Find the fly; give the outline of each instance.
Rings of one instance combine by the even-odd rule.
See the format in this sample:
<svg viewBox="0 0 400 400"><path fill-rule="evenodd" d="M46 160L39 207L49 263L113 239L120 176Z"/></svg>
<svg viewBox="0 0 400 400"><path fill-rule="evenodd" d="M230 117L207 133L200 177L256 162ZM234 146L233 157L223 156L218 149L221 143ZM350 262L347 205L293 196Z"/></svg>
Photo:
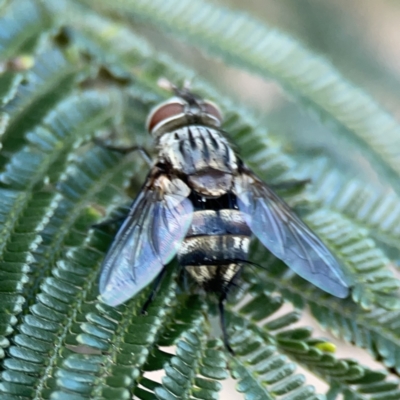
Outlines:
<svg viewBox="0 0 400 400"><path fill-rule="evenodd" d="M334 296L345 299L349 293L349 286L338 263L324 244L294 213L289 207L272 189L253 173L232 149L221 129L222 115L218 107L210 101L202 99L188 90L175 88L175 96L154 108L147 120L147 129L154 138L158 154L143 186L118 232L103 262L100 278L100 290L102 301L112 306L117 306L135 295L157 277L159 282L167 264L176 256L180 264L206 292L218 293L220 315L226 347L230 350L224 323L224 302L230 288L248 259L250 241L253 233L269 251L284 262L301 277Z"/></svg>

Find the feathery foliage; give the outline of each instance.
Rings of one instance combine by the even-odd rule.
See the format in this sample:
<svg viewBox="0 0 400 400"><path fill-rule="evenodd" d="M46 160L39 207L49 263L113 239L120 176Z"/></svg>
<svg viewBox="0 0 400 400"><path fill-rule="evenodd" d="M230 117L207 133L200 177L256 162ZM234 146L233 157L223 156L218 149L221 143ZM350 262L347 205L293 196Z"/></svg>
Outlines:
<svg viewBox="0 0 400 400"><path fill-rule="evenodd" d="M222 382L230 374L245 399L313 400L342 398L346 400L400 399L399 375L400 371L400 282L396 274L399 245L400 199L398 185L400 170L397 144L400 140L400 125L365 91L348 80L322 56L304 47L296 38L272 28L252 16L201 0L120 0L110 1L68 0L0 1L0 231L0 355L1 363L0 399L144 399L217 399L221 394ZM217 102L225 113L224 127L240 154L268 183L310 178L312 184L281 193L335 254L353 285L351 298L336 300L293 274L258 243L254 243L250 259L261 266L246 268L237 294L231 298L227 308L227 326L235 356L226 351L211 322L216 312L215 301L180 282L176 262L171 262L160 288L145 317L139 312L151 288L113 309L98 300L98 270L115 232L107 229L91 229L95 222L121 211L119 207L130 202L146 176L146 163L134 155L123 156L97 146L92 139L99 137L151 147L151 139L144 131L144 121L151 107L170 95L156 84L162 76L178 84L193 77L193 90ZM171 43L181 47L180 39L233 67L274 79L293 97L300 108L313 112L333 137L357 151L383 179L379 186L349 172L330 153L292 152L286 135L268 131L266 121L258 112L228 98L169 51L156 51L157 43L149 29L169 34ZM350 357L339 358L330 340L320 338L300 319L309 311L328 332L368 352L383 368L377 371ZM313 387L296 367L309 370L328 385L326 393ZM161 369L163 377L159 382L152 373Z"/></svg>

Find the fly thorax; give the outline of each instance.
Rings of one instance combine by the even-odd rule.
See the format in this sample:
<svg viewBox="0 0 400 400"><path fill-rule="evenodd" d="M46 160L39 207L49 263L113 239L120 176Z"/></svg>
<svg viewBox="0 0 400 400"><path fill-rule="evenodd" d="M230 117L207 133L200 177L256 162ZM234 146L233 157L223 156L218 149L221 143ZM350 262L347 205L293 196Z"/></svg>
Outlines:
<svg viewBox="0 0 400 400"><path fill-rule="evenodd" d="M232 187L232 175L227 173L212 169L208 169L199 172L195 174L188 176L188 183L190 187L198 193L208 197L219 197L223 195L229 191Z"/></svg>
<svg viewBox="0 0 400 400"><path fill-rule="evenodd" d="M237 159L227 140L215 129L207 127L194 125L183 127L172 132L163 134L158 141L159 157L170 163L173 169L184 174L188 177L188 184L197 192L205 196L218 197L224 194L232 188L233 182L233 177L237 170Z"/></svg>

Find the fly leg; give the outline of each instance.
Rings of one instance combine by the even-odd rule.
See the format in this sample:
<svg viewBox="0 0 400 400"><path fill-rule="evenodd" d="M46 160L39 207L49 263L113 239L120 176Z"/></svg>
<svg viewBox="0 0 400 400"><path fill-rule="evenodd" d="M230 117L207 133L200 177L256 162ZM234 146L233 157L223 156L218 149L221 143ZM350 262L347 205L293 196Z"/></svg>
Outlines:
<svg viewBox="0 0 400 400"><path fill-rule="evenodd" d="M288 190L304 186L312 182L311 181L310 179L304 179L302 180L291 180L284 182L273 184L268 184L269 187L275 191L278 190Z"/></svg>
<svg viewBox="0 0 400 400"><path fill-rule="evenodd" d="M121 225L122 223L126 218L126 216L118 216L120 217L111 218L91 225L91 228L97 229L106 228L110 226L111 225Z"/></svg>
<svg viewBox="0 0 400 400"><path fill-rule="evenodd" d="M233 355L235 355L234 351L230 345L228 335L226 324L225 311L225 303L228 294L231 289L236 286L235 282L241 273L241 269L239 269L232 278L223 292L219 298L218 305L219 314L220 318L220 323L222 331L223 337L223 341L226 349ZM246 263L248 262L240 260L240 263ZM232 260L233 262L237 262L237 260Z"/></svg>
<svg viewBox="0 0 400 400"><path fill-rule="evenodd" d="M115 146L107 144L101 140L97 139L99 138L94 138L93 140L96 145L105 149L121 153L122 154L128 154L132 152L137 151L141 154L142 157L149 166L152 166L152 161L150 156L147 151L143 147L135 145L131 146L121 147L123 146Z"/></svg>
<svg viewBox="0 0 400 400"><path fill-rule="evenodd" d="M221 329L222 327L223 341L225 346L228 351L234 356L234 352L229 343L228 333L227 332L226 325L225 312L224 303L226 299L226 294L224 293L219 299L218 306L220 319Z"/></svg>
<svg viewBox="0 0 400 400"><path fill-rule="evenodd" d="M155 279L153 283L151 291L148 297L142 307L141 312L142 315L146 314L147 309L153 300L161 285L162 280L167 270L165 264L163 268L157 277Z"/></svg>
<svg viewBox="0 0 400 400"><path fill-rule="evenodd" d="M106 228L115 225L118 229L127 217L129 213L130 209L130 205L126 205L124 206L119 207L111 213L114 214L114 215L107 219L91 225L91 228L97 229Z"/></svg>

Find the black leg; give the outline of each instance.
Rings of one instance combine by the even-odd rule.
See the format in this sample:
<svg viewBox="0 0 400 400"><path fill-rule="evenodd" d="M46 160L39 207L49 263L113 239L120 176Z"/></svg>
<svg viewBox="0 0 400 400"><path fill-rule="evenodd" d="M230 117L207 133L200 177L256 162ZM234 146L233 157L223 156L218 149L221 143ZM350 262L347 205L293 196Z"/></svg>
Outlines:
<svg viewBox="0 0 400 400"><path fill-rule="evenodd" d="M101 140L97 138L92 139L96 145L105 149L118 152L122 154L127 154L132 152L137 151L141 154L146 163L151 166L152 164L151 157L143 147L134 145L135 146L131 146L123 147L109 145L105 143Z"/></svg>
<svg viewBox="0 0 400 400"><path fill-rule="evenodd" d="M225 314L224 303L226 296L224 295L220 297L218 305L219 309L220 318L220 322L222 330L223 336L223 341L226 348L233 356L234 352L229 343L228 334L226 328Z"/></svg>
<svg viewBox="0 0 400 400"><path fill-rule="evenodd" d="M292 189L298 187L304 186L307 184L311 183L311 179L306 179L302 180L292 180L284 182L273 184L268 184L269 187L274 190L287 190Z"/></svg>
<svg viewBox="0 0 400 400"><path fill-rule="evenodd" d="M111 218L98 223L92 224L91 227L95 229L111 226L110 225L118 224L120 225L126 218L126 216L119 216L121 217Z"/></svg>
<svg viewBox="0 0 400 400"><path fill-rule="evenodd" d="M165 265L159 274L154 280L152 289L147 299L142 307L141 312L141 314L146 314L147 309L153 300L160 287L163 278L167 270L166 266Z"/></svg>
<svg viewBox="0 0 400 400"><path fill-rule="evenodd" d="M187 293L191 290L190 289L188 277L188 273L186 271L182 271L182 269L180 273L181 275L181 281L183 289L184 292Z"/></svg>

